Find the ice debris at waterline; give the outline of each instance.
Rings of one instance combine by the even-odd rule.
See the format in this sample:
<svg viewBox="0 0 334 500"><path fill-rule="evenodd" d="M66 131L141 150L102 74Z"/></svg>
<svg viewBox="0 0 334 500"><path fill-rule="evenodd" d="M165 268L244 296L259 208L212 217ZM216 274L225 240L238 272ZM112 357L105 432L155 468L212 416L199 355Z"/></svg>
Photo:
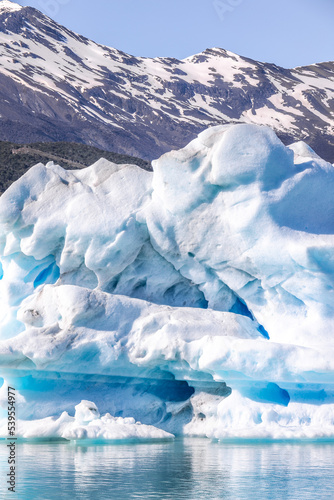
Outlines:
<svg viewBox="0 0 334 500"><path fill-rule="evenodd" d="M269 128L250 125L210 127L182 150L169 153L154 162L154 174L130 165L117 165L101 160L85 170L67 171L53 164L34 166L2 195L0 201L1 245L1 327L0 360L3 383L0 393L4 419L6 414L7 383L18 390L18 418L30 422L51 417L57 421L65 411L73 416L73 408L82 400L90 400L114 418L131 418L171 433L222 438L334 438L334 168L301 142L286 148Z"/></svg>
<svg viewBox="0 0 334 500"><path fill-rule="evenodd" d="M144 425L132 418L112 417L109 413L101 417L97 407L93 402L83 400L80 404L76 405L74 417L69 416L68 412L63 412L58 419L50 417L39 420L27 421L19 420L17 428L16 437L30 440L33 439L55 439L59 438L67 440L79 440L112 441L129 440L133 441L144 440L169 440L174 438L173 435L150 425ZM6 435L7 429L0 429L0 435Z"/></svg>

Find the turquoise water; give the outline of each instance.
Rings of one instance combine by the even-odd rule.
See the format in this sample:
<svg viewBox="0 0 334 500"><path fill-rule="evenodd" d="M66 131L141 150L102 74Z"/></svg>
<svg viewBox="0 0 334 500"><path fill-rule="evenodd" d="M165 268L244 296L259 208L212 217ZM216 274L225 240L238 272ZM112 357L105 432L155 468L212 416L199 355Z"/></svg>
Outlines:
<svg viewBox="0 0 334 500"><path fill-rule="evenodd" d="M5 478L7 471L7 450L4 443L0 443L0 468L1 476L0 499L39 500L79 499L86 500L149 500L153 499L176 500L309 500L334 499L334 444L289 444L285 443L231 444L214 443L207 439L178 439L172 443L79 446L69 443L18 444L18 472L16 493L6 492Z"/></svg>

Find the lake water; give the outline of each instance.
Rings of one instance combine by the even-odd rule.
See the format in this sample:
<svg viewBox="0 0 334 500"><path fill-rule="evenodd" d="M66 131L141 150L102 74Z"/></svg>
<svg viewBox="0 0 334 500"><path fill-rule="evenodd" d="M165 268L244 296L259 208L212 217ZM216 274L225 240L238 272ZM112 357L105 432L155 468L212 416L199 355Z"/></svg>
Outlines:
<svg viewBox="0 0 334 500"><path fill-rule="evenodd" d="M334 443L311 444L263 443L249 444L218 443L203 439L186 438L170 443L114 445L94 445L84 446L71 443L21 443L17 444L18 456L18 469L16 493L8 492L5 483L8 470L7 458L8 452L4 443L0 443L0 471L1 475L0 498L17 500L57 500L62 499L77 500L124 500L133 499L148 500L152 499L177 500L313 500L334 499Z"/></svg>

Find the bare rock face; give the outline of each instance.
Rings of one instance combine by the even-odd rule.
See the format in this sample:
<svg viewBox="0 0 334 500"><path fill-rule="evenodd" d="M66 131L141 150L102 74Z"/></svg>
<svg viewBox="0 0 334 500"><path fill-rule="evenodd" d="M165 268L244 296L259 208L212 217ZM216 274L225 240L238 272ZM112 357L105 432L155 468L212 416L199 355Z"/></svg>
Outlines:
<svg viewBox="0 0 334 500"><path fill-rule="evenodd" d="M182 147L208 126L234 122L262 124L272 127L285 144L303 139L328 161L334 162L334 63L330 62L292 69L287 69L245 58L219 48L210 49L186 59L134 57L118 50L97 44L61 26L37 10L29 7L23 7L5 0L0 7L0 139L23 143L42 141L65 141L80 142L120 153L124 153L151 160L170 150Z"/></svg>

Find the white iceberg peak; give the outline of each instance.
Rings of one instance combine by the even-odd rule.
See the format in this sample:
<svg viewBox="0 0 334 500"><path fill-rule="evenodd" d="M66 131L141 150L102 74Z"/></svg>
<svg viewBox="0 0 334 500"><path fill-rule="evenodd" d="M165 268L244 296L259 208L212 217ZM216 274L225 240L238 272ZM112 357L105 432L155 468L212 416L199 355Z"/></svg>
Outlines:
<svg viewBox="0 0 334 500"><path fill-rule="evenodd" d="M16 3L9 0L2 0L0 3L0 12L9 11L18 11L22 9L22 6Z"/></svg>

